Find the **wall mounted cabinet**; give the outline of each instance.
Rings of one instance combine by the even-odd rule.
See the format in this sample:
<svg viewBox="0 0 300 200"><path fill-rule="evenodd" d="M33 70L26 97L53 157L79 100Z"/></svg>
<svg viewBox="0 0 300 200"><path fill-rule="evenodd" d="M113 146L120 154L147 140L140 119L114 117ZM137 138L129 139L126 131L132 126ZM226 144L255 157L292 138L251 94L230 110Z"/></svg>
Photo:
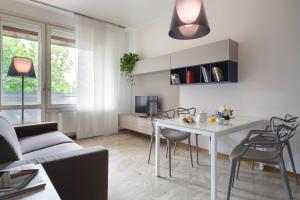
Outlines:
<svg viewBox="0 0 300 200"><path fill-rule="evenodd" d="M133 72L134 75L143 74L149 73L162 71L169 70L170 68L171 59L171 55L169 54L165 55L164 55L151 58L147 59L141 60L137 62Z"/></svg>
<svg viewBox="0 0 300 200"><path fill-rule="evenodd" d="M200 84L219 83L233 83L238 82L238 43L230 39L229 39L219 41L188 49L179 51L169 54L139 61L137 63L133 74L136 75L169 70L171 75L176 75L180 80L176 84L170 79L170 83L174 85Z"/></svg>
<svg viewBox="0 0 300 200"><path fill-rule="evenodd" d="M171 54L171 68L177 68L187 66L192 66L207 63L211 63L229 60L235 62L237 62L238 58L238 43L230 39L220 41L188 49L176 52Z"/></svg>

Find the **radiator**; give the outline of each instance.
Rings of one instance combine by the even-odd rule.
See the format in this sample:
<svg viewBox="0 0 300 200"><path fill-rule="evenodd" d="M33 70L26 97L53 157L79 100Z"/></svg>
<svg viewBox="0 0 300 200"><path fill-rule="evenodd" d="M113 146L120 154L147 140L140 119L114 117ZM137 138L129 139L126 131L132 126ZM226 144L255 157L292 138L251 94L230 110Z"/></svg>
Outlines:
<svg viewBox="0 0 300 200"><path fill-rule="evenodd" d="M76 133L77 121L77 113L74 111L70 111L72 112L59 112L58 115L58 127L59 131L60 131L69 136L71 135L75 135L73 134Z"/></svg>

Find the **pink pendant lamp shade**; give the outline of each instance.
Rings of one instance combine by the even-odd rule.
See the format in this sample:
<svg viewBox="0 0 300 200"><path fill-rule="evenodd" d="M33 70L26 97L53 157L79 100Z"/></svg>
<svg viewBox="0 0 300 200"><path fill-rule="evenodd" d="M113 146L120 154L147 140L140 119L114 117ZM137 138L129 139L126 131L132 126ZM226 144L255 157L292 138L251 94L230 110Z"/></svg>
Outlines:
<svg viewBox="0 0 300 200"><path fill-rule="evenodd" d="M194 39L202 37L206 35L210 32L210 30L205 12L202 0L176 0L176 2L171 23L169 34L169 36L175 39L179 39L183 40Z"/></svg>
<svg viewBox="0 0 300 200"><path fill-rule="evenodd" d="M10 76L22 76L27 77L36 78L36 76L33 64L32 59L24 57L13 57L13 58L11 62L9 70L7 75Z"/></svg>

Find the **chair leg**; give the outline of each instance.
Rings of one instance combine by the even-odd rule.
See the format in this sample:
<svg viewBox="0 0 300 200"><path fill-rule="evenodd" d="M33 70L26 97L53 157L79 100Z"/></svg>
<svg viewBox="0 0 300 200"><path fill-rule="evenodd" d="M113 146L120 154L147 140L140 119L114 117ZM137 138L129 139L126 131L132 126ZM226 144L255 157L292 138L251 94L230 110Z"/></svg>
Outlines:
<svg viewBox="0 0 300 200"><path fill-rule="evenodd" d="M228 189L227 196L227 200L230 200L230 195L232 186L233 176L235 172L236 165L236 161L231 161L231 166L230 175Z"/></svg>
<svg viewBox="0 0 300 200"><path fill-rule="evenodd" d="M296 178L297 185L299 185L298 178L295 166L293 157L290 144L288 140L287 144L287 148L290 159L292 166L295 178Z"/></svg>
<svg viewBox="0 0 300 200"><path fill-rule="evenodd" d="M283 159L281 155L280 163L279 164L282 177L282 180L283 178L285 188L288 194L289 200L293 200L292 194L289 182L287 175L285 164Z"/></svg>
<svg viewBox="0 0 300 200"><path fill-rule="evenodd" d="M240 162L241 161L236 161L235 163L234 172L232 176L233 176L232 181L232 187L234 187L234 185L236 174L237 169L238 165Z"/></svg>
<svg viewBox="0 0 300 200"><path fill-rule="evenodd" d="M166 152L166 158L168 158L168 154L169 144L167 139Z"/></svg>
<svg viewBox="0 0 300 200"><path fill-rule="evenodd" d="M175 155L177 144L177 142L175 142L174 145L174 157Z"/></svg>
<svg viewBox="0 0 300 200"><path fill-rule="evenodd" d="M196 151L197 161L198 166L199 164L199 151L198 138L198 134L195 135L196 143Z"/></svg>
<svg viewBox="0 0 300 200"><path fill-rule="evenodd" d="M171 141L168 140L167 143L168 141L168 145L169 159L169 175L171 178L171 144L172 146Z"/></svg>
<svg viewBox="0 0 300 200"><path fill-rule="evenodd" d="M236 175L236 179L238 179L240 168L240 162L239 160L238 165Z"/></svg>
<svg viewBox="0 0 300 200"><path fill-rule="evenodd" d="M193 161L192 154L192 150L191 145L190 138L189 136L188 141L189 149L191 161L191 165L193 168Z"/></svg>
<svg viewBox="0 0 300 200"><path fill-rule="evenodd" d="M151 155L153 143L154 134L152 132L150 143L150 147L148 159L148 165L150 162Z"/></svg>
<svg viewBox="0 0 300 200"><path fill-rule="evenodd" d="M255 162L253 160L252 162L252 172L254 170L254 166Z"/></svg>

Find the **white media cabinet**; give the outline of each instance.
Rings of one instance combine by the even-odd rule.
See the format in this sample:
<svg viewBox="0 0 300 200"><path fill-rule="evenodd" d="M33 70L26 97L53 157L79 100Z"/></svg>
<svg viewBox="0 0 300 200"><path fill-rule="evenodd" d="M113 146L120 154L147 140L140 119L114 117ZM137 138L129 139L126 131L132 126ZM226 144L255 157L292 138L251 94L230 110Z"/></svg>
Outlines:
<svg viewBox="0 0 300 200"><path fill-rule="evenodd" d="M151 121L150 117L144 118L139 116L135 114L120 114L119 117L119 129L126 129L150 135L152 134L152 128Z"/></svg>

